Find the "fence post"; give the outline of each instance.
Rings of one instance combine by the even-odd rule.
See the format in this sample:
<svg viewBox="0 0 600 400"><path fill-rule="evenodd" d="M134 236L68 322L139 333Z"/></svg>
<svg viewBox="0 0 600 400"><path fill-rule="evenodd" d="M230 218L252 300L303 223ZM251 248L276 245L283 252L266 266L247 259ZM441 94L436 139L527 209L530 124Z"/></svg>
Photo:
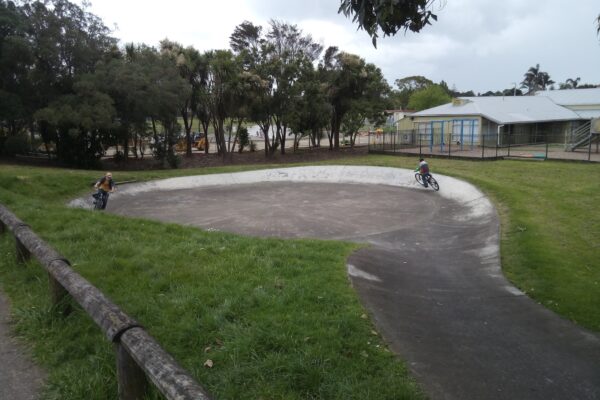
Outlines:
<svg viewBox="0 0 600 400"><path fill-rule="evenodd" d="M69 315L72 309L68 301L70 297L68 291L55 279L51 273L48 273L48 278L50 294L50 299L52 304L58 311L64 315Z"/></svg>
<svg viewBox="0 0 600 400"><path fill-rule="evenodd" d="M485 159L485 136L482 132L481 138L482 150L482 159Z"/></svg>
<svg viewBox="0 0 600 400"><path fill-rule="evenodd" d="M498 133L495 142L495 158L497 161L498 157L498 153L500 138L499 131L498 129Z"/></svg>
<svg viewBox="0 0 600 400"><path fill-rule="evenodd" d="M50 295L50 299L53 307L55 307L58 311L64 315L68 315L72 310L70 303L69 305L70 294L54 276L52 273L48 272L48 279ZM63 262L70 266L71 265L69 261L61 258L53 260L48 263L48 268L52 268L52 263L59 261Z"/></svg>
<svg viewBox="0 0 600 400"><path fill-rule="evenodd" d="M2 221L1 219L0 222L0 235L3 235L7 230L6 226Z"/></svg>
<svg viewBox="0 0 600 400"><path fill-rule="evenodd" d="M591 157L592 139L592 131L590 127L589 145L588 148L588 162L591 161Z"/></svg>
<svg viewBox="0 0 600 400"><path fill-rule="evenodd" d="M19 239L16 235L15 237L16 251L16 259L18 263L24 263L30 259L31 258L31 254L28 250Z"/></svg>
<svg viewBox="0 0 600 400"><path fill-rule="evenodd" d="M116 361L117 365L118 395L119 400L143 400L147 394L148 384L145 373L138 365L128 352L123 345L119 343L115 343Z"/></svg>

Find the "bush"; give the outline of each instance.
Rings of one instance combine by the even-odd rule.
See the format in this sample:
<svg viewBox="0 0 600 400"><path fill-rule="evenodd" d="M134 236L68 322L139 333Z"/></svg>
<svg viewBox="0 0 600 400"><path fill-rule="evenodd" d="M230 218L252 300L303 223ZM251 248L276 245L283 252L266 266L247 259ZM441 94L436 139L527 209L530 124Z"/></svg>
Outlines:
<svg viewBox="0 0 600 400"><path fill-rule="evenodd" d="M2 154L6 156L12 157L18 154L26 154L29 150L29 145L27 137L22 135L12 136L7 137L3 144L2 149Z"/></svg>
<svg viewBox="0 0 600 400"><path fill-rule="evenodd" d="M245 127L241 127L238 133L239 143L239 148L238 153L242 153L244 148L250 144L249 135L248 129Z"/></svg>
<svg viewBox="0 0 600 400"><path fill-rule="evenodd" d="M119 163L127 161L126 160L125 154L124 152L119 150L120 151L116 151L114 158L115 162Z"/></svg>
<svg viewBox="0 0 600 400"><path fill-rule="evenodd" d="M180 166L181 162L181 157L177 154L173 152L169 152L169 154L167 156L167 161L170 167L176 169Z"/></svg>

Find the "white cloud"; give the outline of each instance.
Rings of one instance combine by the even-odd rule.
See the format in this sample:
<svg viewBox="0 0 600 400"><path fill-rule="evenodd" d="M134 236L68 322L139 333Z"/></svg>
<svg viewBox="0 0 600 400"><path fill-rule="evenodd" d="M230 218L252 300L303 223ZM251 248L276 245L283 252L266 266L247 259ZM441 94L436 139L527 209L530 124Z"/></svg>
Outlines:
<svg viewBox="0 0 600 400"><path fill-rule="evenodd" d="M114 34L125 42L141 42L156 46L160 40L166 37L186 45L192 45L201 51L228 47L229 37L236 25L246 20L266 27L271 17L295 24L325 46L336 46L345 51L357 54L380 67L391 85L395 79L411 75L423 75L435 81L445 80L449 85L455 84L459 90L481 92L512 87L512 82L520 82L529 67L538 63L556 82L563 82L568 78L581 77L582 82L600 84L600 43L594 22L600 11L598 0L580 0L568 3L563 0L548 0L542 3L519 0L436 0L433 10L438 16L438 21L427 27L419 34L401 32L394 37L379 38L377 50L373 48L370 38L349 19L337 13L340 0L317 0L293 1L256 0L184 1L96 0L92 5L91 11L101 17L108 26L117 23L120 29Z"/></svg>

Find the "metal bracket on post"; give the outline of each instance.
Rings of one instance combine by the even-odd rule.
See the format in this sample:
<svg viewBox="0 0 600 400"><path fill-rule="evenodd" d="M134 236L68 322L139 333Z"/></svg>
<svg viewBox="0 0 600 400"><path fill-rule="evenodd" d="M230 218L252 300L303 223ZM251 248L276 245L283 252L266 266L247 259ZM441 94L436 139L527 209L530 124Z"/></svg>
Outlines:
<svg viewBox="0 0 600 400"><path fill-rule="evenodd" d="M115 344L117 376L118 384L118 396L119 400L143 400L147 394L148 388L148 382L145 373L138 365L121 343L117 342Z"/></svg>

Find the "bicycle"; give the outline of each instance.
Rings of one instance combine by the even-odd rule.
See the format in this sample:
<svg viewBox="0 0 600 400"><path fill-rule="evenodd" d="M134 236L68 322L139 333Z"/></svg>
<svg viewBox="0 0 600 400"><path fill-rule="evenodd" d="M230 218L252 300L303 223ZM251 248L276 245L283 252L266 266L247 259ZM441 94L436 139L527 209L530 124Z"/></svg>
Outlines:
<svg viewBox="0 0 600 400"><path fill-rule="evenodd" d="M428 177L427 181L430 187L432 187L435 191L439 191L439 184L431 174ZM422 176L418 171L416 174L415 172L415 178L420 185L425 186Z"/></svg>
<svg viewBox="0 0 600 400"><path fill-rule="evenodd" d="M98 190L96 193L92 194L93 199L94 197L93 204L93 209L96 210L102 210L103 208L105 199L101 190Z"/></svg>

